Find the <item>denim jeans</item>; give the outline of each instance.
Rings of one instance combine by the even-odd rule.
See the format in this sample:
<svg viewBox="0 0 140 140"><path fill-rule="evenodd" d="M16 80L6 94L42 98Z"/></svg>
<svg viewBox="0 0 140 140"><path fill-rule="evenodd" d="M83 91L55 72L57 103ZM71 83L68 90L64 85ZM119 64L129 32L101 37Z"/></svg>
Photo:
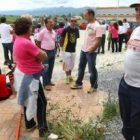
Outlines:
<svg viewBox="0 0 140 140"><path fill-rule="evenodd" d="M46 60L42 62L44 63L42 64L48 64L48 71L47 72L43 74L43 86L45 86L50 85L53 71L55 59L55 50L42 50L46 52L48 56Z"/></svg>
<svg viewBox="0 0 140 140"><path fill-rule="evenodd" d="M9 61L13 62L13 42L9 43L2 43L4 52L4 55L5 61L11 60ZM9 57L9 52L10 50L11 58L9 58Z"/></svg>
<svg viewBox="0 0 140 140"><path fill-rule="evenodd" d="M140 88L133 87L129 85L125 82L124 78L122 78L121 82L120 82L118 94L119 96L119 102L120 108L121 118L123 122L122 134L126 140L132 140L134 137L134 140L140 140Z"/></svg>
<svg viewBox="0 0 140 140"><path fill-rule="evenodd" d="M98 82L97 84L98 77L98 73L96 67L96 59L97 53L93 53L85 52L81 51L80 58L80 60L78 72L78 77L76 81L76 84L81 85L82 85L82 82L84 77L86 65L88 62L88 67L90 75L90 81L91 87L95 88L96 90L98 87Z"/></svg>

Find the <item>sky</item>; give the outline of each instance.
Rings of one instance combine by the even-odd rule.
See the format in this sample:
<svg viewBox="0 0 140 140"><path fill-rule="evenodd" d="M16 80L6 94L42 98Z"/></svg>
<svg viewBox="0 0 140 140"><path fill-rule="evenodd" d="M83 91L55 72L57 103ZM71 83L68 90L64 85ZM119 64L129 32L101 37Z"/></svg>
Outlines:
<svg viewBox="0 0 140 140"><path fill-rule="evenodd" d="M118 6L118 1L120 6L129 6L131 4L137 2L137 0L130 0L0 0L0 11L15 10L22 10L33 9L45 7L57 7L61 6L70 7L83 7L87 6L94 7L108 7L112 6L114 7Z"/></svg>

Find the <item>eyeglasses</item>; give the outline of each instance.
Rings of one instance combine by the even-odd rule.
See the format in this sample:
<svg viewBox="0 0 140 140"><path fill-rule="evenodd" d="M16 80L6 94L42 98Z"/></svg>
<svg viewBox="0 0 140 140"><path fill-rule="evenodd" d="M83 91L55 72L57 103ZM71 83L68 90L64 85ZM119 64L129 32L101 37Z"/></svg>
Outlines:
<svg viewBox="0 0 140 140"><path fill-rule="evenodd" d="M71 20L71 22L76 22L76 20Z"/></svg>

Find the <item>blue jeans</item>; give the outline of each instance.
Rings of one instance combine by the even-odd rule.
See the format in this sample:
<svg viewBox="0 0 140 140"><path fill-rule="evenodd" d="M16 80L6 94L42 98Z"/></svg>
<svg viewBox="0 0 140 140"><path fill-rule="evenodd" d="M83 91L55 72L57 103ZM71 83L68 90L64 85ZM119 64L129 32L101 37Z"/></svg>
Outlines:
<svg viewBox="0 0 140 140"><path fill-rule="evenodd" d="M76 84L81 85L82 85L82 82L84 77L86 65L88 62L88 67L90 75L90 81L91 87L95 88L96 90L98 87L98 82L97 84L98 77L98 73L96 67L96 59L97 53L93 53L85 52L81 51L80 58L80 60L78 72L78 77L76 83Z"/></svg>
<svg viewBox="0 0 140 140"><path fill-rule="evenodd" d="M43 86L45 86L50 85L53 71L55 59L55 50L42 50L46 52L48 56L46 60L42 62L44 63L42 64L48 64L48 71L47 72L43 74Z"/></svg>
<svg viewBox="0 0 140 140"><path fill-rule="evenodd" d="M119 96L119 102L120 108L121 118L123 122L122 134L126 140L132 140L134 138L136 140L140 140L140 88L133 87L129 85L125 82L124 78L122 78L121 82L120 82L118 94Z"/></svg>
<svg viewBox="0 0 140 140"><path fill-rule="evenodd" d="M2 43L4 52L4 55L5 61L9 61L9 59L12 63L13 61L13 42L9 43ZM9 50L10 51L11 59L9 56Z"/></svg>

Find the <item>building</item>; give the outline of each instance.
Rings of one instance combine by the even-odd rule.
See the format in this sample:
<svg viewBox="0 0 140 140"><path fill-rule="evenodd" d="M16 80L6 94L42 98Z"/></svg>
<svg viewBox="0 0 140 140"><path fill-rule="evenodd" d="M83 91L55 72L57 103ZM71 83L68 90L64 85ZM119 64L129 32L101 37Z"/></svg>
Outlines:
<svg viewBox="0 0 140 140"><path fill-rule="evenodd" d="M125 18L129 21L133 21L137 20L135 18L135 12L134 8L126 7L101 7L96 9L97 17L96 15L97 19L112 20L123 20Z"/></svg>

